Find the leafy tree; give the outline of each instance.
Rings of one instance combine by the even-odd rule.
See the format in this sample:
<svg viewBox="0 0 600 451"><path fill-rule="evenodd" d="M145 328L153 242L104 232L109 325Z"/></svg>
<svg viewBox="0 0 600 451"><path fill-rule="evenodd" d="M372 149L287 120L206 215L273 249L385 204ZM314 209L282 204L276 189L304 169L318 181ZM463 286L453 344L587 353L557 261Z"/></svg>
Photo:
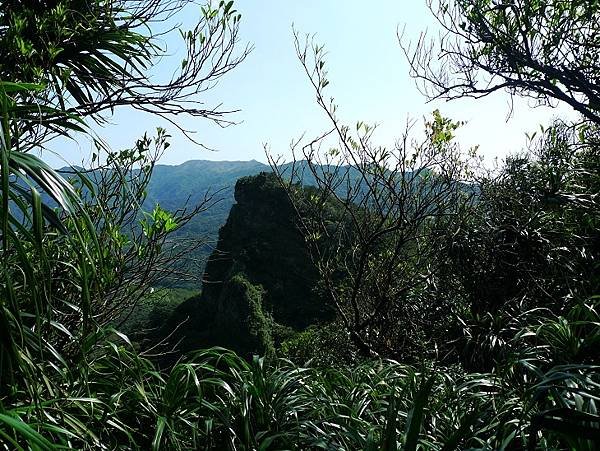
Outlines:
<svg viewBox="0 0 600 451"><path fill-rule="evenodd" d="M499 90L505 90L512 94L530 97L543 104L552 104L559 100L571 106L587 120L600 123L600 34L598 30L600 19L600 3L596 0L551 1L525 0L427 0L427 4L441 26L440 39L429 42L424 33L413 48L405 42L403 47L411 67L411 74L422 82L423 91L430 98L482 97Z"/></svg>
<svg viewBox="0 0 600 451"><path fill-rule="evenodd" d="M172 213L157 205L149 212L144 211L147 189L156 162L166 148L168 136L162 128L154 139L145 136L137 142L135 148L108 152L106 162L92 166L84 170L75 168L61 170L61 174L68 177L82 200L83 208L91 223L103 251L94 257L93 264L98 270L93 289L90 293L90 309L96 326L121 325L141 302L146 300L152 290L174 276L183 276L175 264L182 256L192 252L204 243L201 238L194 240L178 240L177 244L172 244L172 236L175 231L184 226L196 215L204 211L212 202L212 197L208 196L196 205L188 208L183 207ZM65 242L65 236L58 235L47 235L46 251L54 263L51 269L52 278L59 282L50 296L60 291L62 297L70 300L78 297L69 288L69 281L78 278L68 263L77 259L77 249ZM61 323L70 330L75 330L80 317L69 309L57 309L56 313L61 319ZM82 218L77 214L62 218L68 230ZM52 302L55 308L63 302L58 299ZM82 183L82 176L86 179L87 185Z"/></svg>
<svg viewBox="0 0 600 451"><path fill-rule="evenodd" d="M581 115L582 122L575 126L558 121L543 132L532 150L509 158L498 173L481 179L478 207L465 227L450 233L451 275L445 279L459 289L448 294L460 300L464 295L469 306L458 327L469 345L464 354L486 367L504 359L514 344L512 339L523 325L568 317L571 310L587 310L582 304L592 307L589 318L595 318L594 303L584 304L598 292L598 203L595 196L599 163L597 129L600 118L600 99L597 80L600 75L597 23L600 19L600 4L595 1L527 1L431 0L426 2L442 27L440 40L428 43L424 33L414 48L402 43L414 77L422 83L423 90L429 98L482 97L499 90L536 99L541 104L567 103ZM584 355L570 354L572 361L585 359Z"/></svg>
<svg viewBox="0 0 600 451"><path fill-rule="evenodd" d="M0 45L4 60L0 63L1 151L1 237L2 271L0 309L0 365L1 391L36 400L31 378L42 379L49 366L54 371L65 364L59 344L66 340L82 349L84 337L96 331L97 321L104 325L114 309L136 299L156 277L161 245L178 220L157 208L136 237L142 240L128 243L122 228L132 221L131 208L141 201L147 177L137 184L107 169L99 190L90 179L79 171L79 188L73 186L30 151L43 149L46 139L57 134L88 131L85 118L102 122L104 113L124 104L164 116L185 112L219 121L223 112L182 107L181 101L199 102L196 96L244 58L246 50L238 57L233 57L239 21L232 2L203 7L197 27L183 36L188 46L187 58L178 75L163 84L151 82L149 70L165 51L156 44L161 34L152 31L148 24L170 18L190 2L158 1L114 1L2 2L0 10ZM142 174L148 177L155 160L147 154L151 141L144 137L134 150L107 154L112 166L127 172L140 162ZM160 151L167 147L164 133L160 133L155 144ZM18 384L13 384L18 373L27 376ZM76 350L69 355L82 357L82 352ZM131 198L129 189L138 191ZM128 291L121 291L124 280Z"/></svg>
<svg viewBox="0 0 600 451"><path fill-rule="evenodd" d="M354 132L336 117L336 106L326 101L323 89L328 85L322 47L311 44L302 45L296 35L296 48L298 56L316 93L318 103L329 120L331 129L315 139L293 149L295 159L292 165L282 165L272 157L271 162L281 182L286 188L300 218L300 227L321 277L327 299L335 308L353 343L363 355L382 355L400 358L413 358L436 347L429 345L426 332L441 319L445 306L428 300L424 295L429 285L435 284L438 270L436 255L447 231L440 225L464 219L466 210L470 209L474 192L469 184L471 175L468 163L474 151L464 152L453 142L454 132L459 125L435 113L432 121L426 123L426 138L421 142L412 141L408 130L393 149L382 148L373 142L374 128L359 122ZM305 171L315 180L317 191L307 196L294 185L305 178Z"/></svg>
<svg viewBox="0 0 600 451"><path fill-rule="evenodd" d="M41 339L41 334L54 327L44 319L53 310L48 298L54 286L50 271L51 263L44 244L48 237L46 225L67 237L76 252L75 266L81 271L73 282L79 294L77 301L81 320L86 330L90 320L89 301L89 277L95 270L87 264L92 259L90 252L99 254L99 246L94 229L74 188L46 164L34 155L12 148L14 142L12 130L21 112L33 109L35 105L16 102L16 97L33 90L39 90L39 86L0 81L0 101L2 113L0 148L1 156L0 165L2 181L0 191L1 249L1 274L0 321L2 328L0 339L0 395L12 386L5 381L14 382L19 367L29 360L23 360L21 345L37 356L43 355L47 344ZM48 204L42 201L40 190L53 199L66 214L79 214L79 221L72 222L72 234L68 233L66 225ZM48 108L41 111L42 119L48 114L54 114L55 110Z"/></svg>
<svg viewBox="0 0 600 451"><path fill-rule="evenodd" d="M202 8L201 19L191 31L182 32L176 25L166 29L158 28L170 23L177 13L194 5L191 0L97 0L86 2L70 0L21 2L4 0L0 4L0 48L3 58L0 64L0 80L40 84L42 89L26 94L33 102L56 109L41 122L37 110L23 111L21 116L29 116L34 120L19 123L19 141L22 148L35 147L47 134L66 134L65 122L56 123L60 118L75 115L103 122L117 107L126 106L161 116L178 126L171 118L175 115L185 114L208 119L223 125L230 123L225 110L206 108L198 97L246 57L248 48L236 55L240 15L233 8L233 2L221 2L217 8L209 5ZM173 77L159 81L150 72L169 53L161 43L164 37L179 32L187 52Z"/></svg>
<svg viewBox="0 0 600 451"><path fill-rule="evenodd" d="M467 361L481 369L508 358L506 354L514 351L512 339L525 324L543 322L545 318L569 316L572 309L581 309L581 303L595 304L591 299L600 289L599 269L600 209L595 194L598 188L598 165L600 161L594 127L586 127L581 135L575 127L558 121L542 133L529 152L510 157L497 174L491 174L481 179L477 206L462 227L448 233L449 276L445 279L461 285L456 291L448 290L447 296L465 300L468 306L462 318L458 333L463 336ZM570 356L572 362L589 358L582 354ZM443 284L440 291L446 291L449 284Z"/></svg>

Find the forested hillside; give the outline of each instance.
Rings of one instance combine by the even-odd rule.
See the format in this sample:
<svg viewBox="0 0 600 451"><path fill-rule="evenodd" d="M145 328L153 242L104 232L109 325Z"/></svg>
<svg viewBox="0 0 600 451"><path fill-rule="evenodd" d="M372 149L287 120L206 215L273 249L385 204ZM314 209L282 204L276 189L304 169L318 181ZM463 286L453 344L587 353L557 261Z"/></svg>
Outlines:
<svg viewBox="0 0 600 451"><path fill-rule="evenodd" d="M331 83L325 45L294 30L292 37L298 63L325 122L322 130L293 140L288 154L266 151L269 163L192 161L170 168L159 164L173 137L162 127L140 137L128 148L112 149L101 135L119 108L166 121L196 146L189 123L209 123L235 134L233 109L207 105L207 91L221 89L220 80L247 60L251 48L240 46L241 15L232 1L207 2L164 0L30 1L0 0L0 450L212 450L596 450L600 441L600 37L600 0L544 1L424 0L444 34L429 41L424 33L412 41L398 34L409 72L428 100L478 99L501 91L539 105L569 107L577 118L558 117L531 132L523 149L509 149L493 168L484 164L478 146L465 148L458 137L464 124L435 110L420 123L409 124L390 146L379 143L375 126L359 121L349 126L329 90ZM56 171L45 161L46 151L61 153L56 138L92 143L89 167ZM204 277L202 292L180 288ZM189 31L172 22L184 14ZM166 63L166 79L152 72ZM179 39L179 52L168 48L172 39ZM241 96L251 83L231 92Z"/></svg>

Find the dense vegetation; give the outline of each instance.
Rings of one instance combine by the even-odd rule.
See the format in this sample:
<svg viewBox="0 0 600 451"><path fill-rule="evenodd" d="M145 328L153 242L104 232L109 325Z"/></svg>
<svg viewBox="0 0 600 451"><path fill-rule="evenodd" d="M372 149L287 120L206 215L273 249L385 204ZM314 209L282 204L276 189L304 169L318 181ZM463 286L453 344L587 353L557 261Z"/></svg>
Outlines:
<svg viewBox="0 0 600 451"><path fill-rule="evenodd" d="M600 2L596 1L522 1L454 0L428 4L447 32L441 58L432 59L423 40L413 52L403 43L414 73L436 97L481 96L502 88L546 102L565 102L582 115L576 124L557 120L532 136L530 148L511 156L495 171L479 170L476 149L463 150L454 138L459 124L435 111L419 141L407 132L392 150L376 145L371 126L359 122L354 130L342 123L324 91L328 83L323 47L296 37L296 52L329 122L328 131L293 148L295 159L288 163L271 159L273 173L241 178L236 185L234 205L204 274L207 281L200 294L180 303L190 292L160 289L180 275L181 258L198 250L193 228L181 232L213 202L195 192L189 208L157 202L147 190L159 156L168 148L168 134L160 128L155 138L141 137L131 149L112 151L87 128L91 120L102 124L112 110L124 104L165 117L184 113L221 123L227 122L224 110L204 109L197 96L245 58L235 51L240 18L230 1L202 7L198 26L182 36L188 52L173 78L162 84L148 78L148 70L164 56L151 25L166 20L189 3L169 0L0 1L0 271L0 449L555 449L594 450L600 442L600 351L600 128L598 95ZM35 155L56 135L80 136L86 132L97 142L91 169L72 168L70 183Z"/></svg>

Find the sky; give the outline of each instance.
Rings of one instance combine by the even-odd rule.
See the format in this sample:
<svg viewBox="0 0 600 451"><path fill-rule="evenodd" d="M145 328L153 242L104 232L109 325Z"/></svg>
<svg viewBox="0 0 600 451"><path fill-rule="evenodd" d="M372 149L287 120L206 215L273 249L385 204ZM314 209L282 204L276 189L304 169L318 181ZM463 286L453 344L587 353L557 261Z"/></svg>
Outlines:
<svg viewBox="0 0 600 451"><path fill-rule="evenodd" d="M416 121L415 129L422 128L423 121L435 108L454 120L467 121L456 137L464 148L477 145L488 163L524 148L526 141L525 133L537 130L540 124L548 124L554 116L573 115L569 109L532 108L529 100L515 99L511 117L510 97L502 92L480 100L464 99L450 102L440 101L428 103L409 74L409 68L397 38L398 30L403 30L406 39L415 41L424 30L436 31L434 19L423 0L380 0L373 2L350 0L236 0L235 7L242 15L239 47L241 51L247 42L254 49L244 62L227 75L209 92L199 98L209 106L222 104L224 108L241 110L230 117L238 125L222 128L200 118L177 118L181 126L194 132L194 138L215 151L209 151L192 143L170 124L156 117L130 109L117 110L108 125L96 131L115 149L131 147L137 138L161 125L172 135L171 146L159 162L165 164L178 164L191 159L218 160L266 160L264 145L275 155L289 156L290 143L304 134L309 137L327 129L328 123L322 111L316 105L314 92L296 57L293 42L293 27L301 33L314 35L317 43L325 45L330 84L326 92L339 105L339 117L350 125L360 121L378 125L377 142L390 147L401 135L408 121ZM82 139L75 141L57 140L49 144L50 150L43 155L53 166L63 166L65 162L86 165L92 145ZM165 59L152 75L161 76L172 72L184 44L177 36L164 40L168 52L175 57ZM183 29L190 29L199 15L199 6L192 6L178 17Z"/></svg>

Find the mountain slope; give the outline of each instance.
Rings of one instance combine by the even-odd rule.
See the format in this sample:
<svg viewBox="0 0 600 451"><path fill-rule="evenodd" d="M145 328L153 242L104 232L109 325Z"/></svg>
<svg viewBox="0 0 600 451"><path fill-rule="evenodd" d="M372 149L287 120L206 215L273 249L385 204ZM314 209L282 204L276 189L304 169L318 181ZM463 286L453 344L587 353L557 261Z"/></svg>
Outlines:
<svg viewBox="0 0 600 451"><path fill-rule="evenodd" d="M145 208L150 209L156 204L160 204L165 210L174 211L182 208L186 205L193 206L201 202L207 193L213 195L213 201L217 201L211 208L192 219L189 224L179 233L207 235L216 239L219 227L224 224L234 200L233 192L236 181L241 177L251 175L270 170L269 166L256 161L216 161L192 160L176 166L160 165L155 166L148 188L148 194L145 204Z"/></svg>

